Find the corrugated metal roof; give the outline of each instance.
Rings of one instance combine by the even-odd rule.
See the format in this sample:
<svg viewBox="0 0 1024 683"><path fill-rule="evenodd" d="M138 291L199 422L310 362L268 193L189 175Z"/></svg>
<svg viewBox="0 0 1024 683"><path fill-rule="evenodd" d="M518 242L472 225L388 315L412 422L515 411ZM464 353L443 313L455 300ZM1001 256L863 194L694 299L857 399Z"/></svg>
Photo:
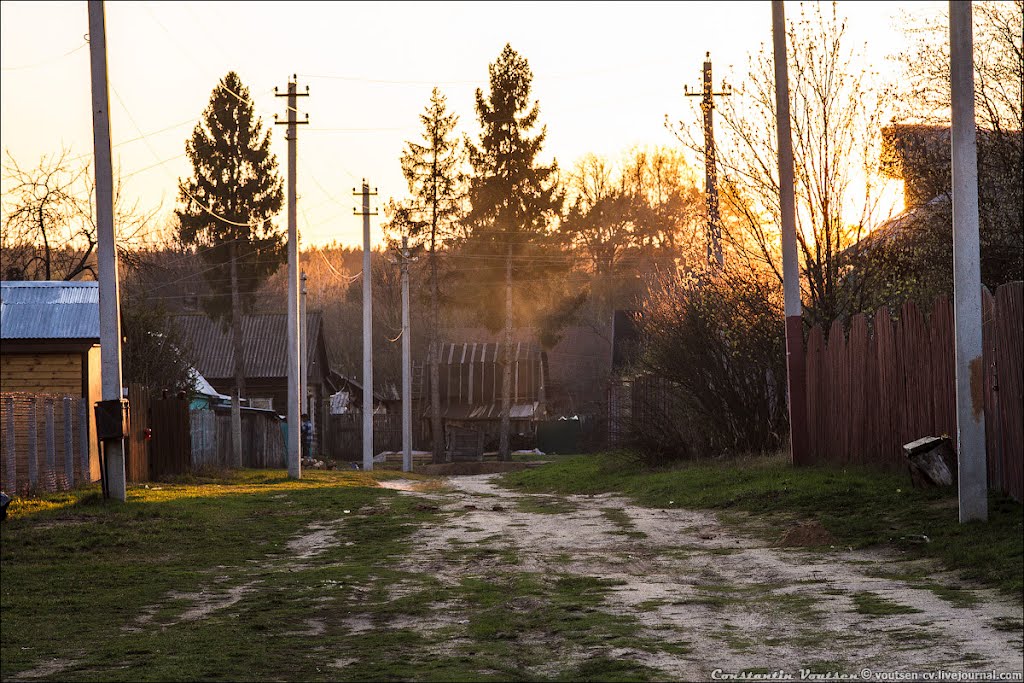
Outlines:
<svg viewBox="0 0 1024 683"><path fill-rule="evenodd" d="M99 295L97 282L31 281L0 281L0 339L66 339L99 340Z"/></svg>
<svg viewBox="0 0 1024 683"><path fill-rule="evenodd" d="M287 314L263 314L244 317L242 323L243 346L246 362L246 376L250 378L278 378L287 376ZM195 366L201 374L209 378L226 378L234 376L233 356L230 329L204 315L178 315L175 320L182 335L191 342L196 360ZM321 318L320 312L307 313L307 333L310 341L315 342L320 334ZM307 347L307 367L311 367L316 351L316 343L309 343Z"/></svg>
<svg viewBox="0 0 1024 683"><path fill-rule="evenodd" d="M501 402L496 402L470 405L462 404L441 406L441 418L452 420L498 420L501 416ZM535 401L526 403L513 403L510 407L510 419L533 419L537 413L540 404ZM424 409L421 416L428 418L431 414L429 403Z"/></svg>

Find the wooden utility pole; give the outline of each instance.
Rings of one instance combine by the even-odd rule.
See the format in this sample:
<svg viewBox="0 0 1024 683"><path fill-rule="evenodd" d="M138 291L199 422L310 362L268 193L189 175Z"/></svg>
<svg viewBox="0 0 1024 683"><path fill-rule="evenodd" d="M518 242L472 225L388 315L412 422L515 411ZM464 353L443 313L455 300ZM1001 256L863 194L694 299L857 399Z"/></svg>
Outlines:
<svg viewBox="0 0 1024 683"><path fill-rule="evenodd" d="M120 319L118 269L113 222L113 192L106 54L104 5L102 0L89 0L88 9L96 195L97 233L97 253L101 355L101 394L104 402L122 400L121 332ZM104 470L102 476L110 496L122 502L126 500L126 477L123 438L103 439Z"/></svg>
<svg viewBox="0 0 1024 683"><path fill-rule="evenodd" d="M287 93L278 93L275 87L275 96L287 98L287 120L274 122L278 125L287 125L286 139L288 143L287 171L288 175L287 199L288 203L288 289L287 299L288 397L287 415L288 425L288 477L296 479L301 478L301 412L300 383L301 371L298 314L298 254L296 172L297 160L297 124L308 124L308 116L301 122L297 120L297 96L308 96L308 85L305 93L297 93L296 75L287 84Z"/></svg>
<svg viewBox="0 0 1024 683"><path fill-rule="evenodd" d="M724 84L722 92L714 92L712 80L712 65L708 51L703 66L703 84L700 92L691 92L684 84L684 95L689 96L700 96L703 119L705 154L705 177L708 242L707 260L709 264L716 264L719 269L724 266L724 257L721 242L721 231L717 185L716 154L713 123L714 96L729 96L732 91L731 86Z"/></svg>
<svg viewBox="0 0 1024 683"><path fill-rule="evenodd" d="M410 316L409 263L418 259L411 258L408 246L408 237L403 235L399 262L401 273L402 301L402 429L403 463L402 468L404 472L412 471L412 409Z"/></svg>
<svg viewBox="0 0 1024 683"><path fill-rule="evenodd" d="M791 456L793 465L809 464L807 433L805 371L799 262L797 253L794 184L794 169L788 81L788 68L784 8L782 0L772 0L772 10L777 116L778 155L782 242L784 301L786 321L786 342Z"/></svg>
<svg viewBox="0 0 1024 683"><path fill-rule="evenodd" d="M987 519L987 458L985 437L984 386L979 238L978 182L974 94L972 5L969 1L951 0L949 4L950 30L951 136L954 294L959 512L960 523Z"/></svg>
<svg viewBox="0 0 1024 683"><path fill-rule="evenodd" d="M362 211L353 209L354 215L361 215L363 219L363 431L362 455L363 459L363 470L373 470L373 388L372 347L372 315L370 217L378 215L377 211L370 212L370 196L376 196L376 189L372 193L364 178L360 193L353 190L353 194L362 197Z"/></svg>

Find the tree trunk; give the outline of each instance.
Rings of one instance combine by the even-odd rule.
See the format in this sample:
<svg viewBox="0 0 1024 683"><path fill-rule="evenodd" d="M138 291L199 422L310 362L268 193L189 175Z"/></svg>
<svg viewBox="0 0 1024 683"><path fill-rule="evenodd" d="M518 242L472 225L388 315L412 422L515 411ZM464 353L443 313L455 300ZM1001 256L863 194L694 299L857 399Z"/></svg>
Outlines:
<svg viewBox="0 0 1024 683"><path fill-rule="evenodd" d="M245 380L245 362L242 335L242 315L238 282L236 248L232 243L230 268L232 304L231 313L231 330L235 384L232 400L232 466L238 468L242 468L242 438L240 402L241 396L246 393ZM298 425L289 425L289 428L298 428Z"/></svg>
<svg viewBox="0 0 1024 683"><path fill-rule="evenodd" d="M504 360L502 389L502 402L499 445L499 459L505 461L510 460L510 413L512 374L512 324L513 320L512 289L512 246L509 242L506 255L505 310Z"/></svg>

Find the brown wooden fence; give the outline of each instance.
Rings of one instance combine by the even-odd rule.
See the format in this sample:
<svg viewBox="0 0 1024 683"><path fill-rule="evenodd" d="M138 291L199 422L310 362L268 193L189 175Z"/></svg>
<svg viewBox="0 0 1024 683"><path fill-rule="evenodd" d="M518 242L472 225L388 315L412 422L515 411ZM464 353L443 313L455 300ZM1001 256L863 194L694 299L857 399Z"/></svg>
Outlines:
<svg viewBox="0 0 1024 683"><path fill-rule="evenodd" d="M812 328L807 341L807 398L810 450L814 462L840 465L853 464L879 467L893 471L906 470L902 445L924 436L948 435L956 442L955 349L952 305L945 297L936 300L927 315L908 302L894 318L883 308L870 321L863 315L853 316L845 332L841 321L834 322L826 338L821 327ZM983 291L984 398L989 476L989 486L1021 500L1024 453L1022 358L1024 351L1024 283L1016 282L1000 286L994 296L987 290Z"/></svg>
<svg viewBox="0 0 1024 683"><path fill-rule="evenodd" d="M362 413L329 414L327 425L327 456L333 459L343 461L362 461ZM397 413L373 414L373 454L375 455L383 451L400 451L402 447L402 434L401 415ZM417 440L414 428L414 447Z"/></svg>
<svg viewBox="0 0 1024 683"><path fill-rule="evenodd" d="M192 469L199 469L204 467L221 468L233 468L232 432L230 408L219 406L215 409L198 409L190 411L189 418L191 458ZM287 468L287 453L282 421L274 411L246 408L242 412L242 468Z"/></svg>
<svg viewBox="0 0 1024 683"><path fill-rule="evenodd" d="M128 384L129 417L129 430L128 437L125 441L125 467L127 481L135 483L145 482L151 480L149 444L146 439L146 431L149 427L150 419L150 402L148 389L141 384L132 383Z"/></svg>

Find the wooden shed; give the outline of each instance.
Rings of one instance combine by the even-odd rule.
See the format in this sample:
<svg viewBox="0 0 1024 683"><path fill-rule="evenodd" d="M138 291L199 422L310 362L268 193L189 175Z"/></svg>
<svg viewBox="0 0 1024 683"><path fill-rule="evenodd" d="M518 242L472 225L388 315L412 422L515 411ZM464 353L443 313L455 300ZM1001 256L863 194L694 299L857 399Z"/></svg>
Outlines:
<svg viewBox="0 0 1024 683"><path fill-rule="evenodd" d="M33 281L0 281L0 388L6 394L20 393L71 396L85 398L88 406L90 479L99 480L98 449L91 406L101 399L101 381L99 331L99 295L97 282Z"/></svg>

